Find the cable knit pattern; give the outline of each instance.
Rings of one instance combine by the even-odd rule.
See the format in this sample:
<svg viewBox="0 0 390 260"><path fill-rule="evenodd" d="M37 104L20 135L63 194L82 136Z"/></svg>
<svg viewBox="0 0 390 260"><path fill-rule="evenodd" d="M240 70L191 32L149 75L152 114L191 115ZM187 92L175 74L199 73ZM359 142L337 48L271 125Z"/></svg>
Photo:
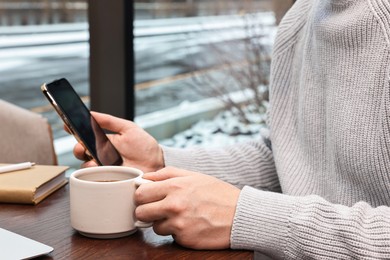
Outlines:
<svg viewBox="0 0 390 260"><path fill-rule="evenodd" d="M232 229L231 248L258 250L276 259L390 259L390 4L388 0L298 0L282 20L275 43L271 70L269 123L272 152L262 140L217 150L197 148L186 151L163 147L166 164L210 174L243 188L241 192Z"/></svg>

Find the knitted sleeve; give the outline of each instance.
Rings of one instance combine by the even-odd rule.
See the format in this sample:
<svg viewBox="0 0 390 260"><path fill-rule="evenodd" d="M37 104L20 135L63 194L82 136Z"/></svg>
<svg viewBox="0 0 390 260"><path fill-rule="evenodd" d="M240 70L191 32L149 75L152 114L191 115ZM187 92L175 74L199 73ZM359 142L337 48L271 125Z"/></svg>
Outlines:
<svg viewBox="0 0 390 260"><path fill-rule="evenodd" d="M189 149L183 149L163 147L164 157L166 166L173 166L185 169L199 172L211 175L237 186L241 188L246 185L250 185L257 188L276 191L280 191L280 187L274 163L272 152L262 139L242 144L216 149L208 149L200 147Z"/></svg>
<svg viewBox="0 0 390 260"><path fill-rule="evenodd" d="M351 207L330 203L318 196L312 195L301 197L285 195L277 193L257 190L246 186L241 193L232 231L231 248L257 250L263 252L275 259L390 259L390 208L385 206L371 207L366 202L359 202Z"/></svg>

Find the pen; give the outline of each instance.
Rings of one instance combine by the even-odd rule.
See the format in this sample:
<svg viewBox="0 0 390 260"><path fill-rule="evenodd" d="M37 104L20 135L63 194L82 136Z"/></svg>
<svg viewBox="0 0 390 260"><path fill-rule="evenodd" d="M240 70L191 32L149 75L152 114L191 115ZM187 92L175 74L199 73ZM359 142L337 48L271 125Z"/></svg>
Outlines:
<svg viewBox="0 0 390 260"><path fill-rule="evenodd" d="M35 163L33 162L25 162L21 163L13 164L10 165L0 166L0 173L4 173L14 171L26 169L28 169L35 165Z"/></svg>

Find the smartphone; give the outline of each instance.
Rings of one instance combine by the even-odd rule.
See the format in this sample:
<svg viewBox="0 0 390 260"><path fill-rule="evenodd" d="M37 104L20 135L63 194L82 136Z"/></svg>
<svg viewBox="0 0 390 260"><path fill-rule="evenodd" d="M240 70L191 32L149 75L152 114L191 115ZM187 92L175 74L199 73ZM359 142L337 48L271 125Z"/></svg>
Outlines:
<svg viewBox="0 0 390 260"><path fill-rule="evenodd" d="M53 81L50 83L46 83L41 86L41 90L59 115L69 130L84 147L86 150L86 154L99 165L121 165L123 161L119 153L107 137L106 133L104 131L98 124L91 114L89 110L69 82L64 78Z"/></svg>

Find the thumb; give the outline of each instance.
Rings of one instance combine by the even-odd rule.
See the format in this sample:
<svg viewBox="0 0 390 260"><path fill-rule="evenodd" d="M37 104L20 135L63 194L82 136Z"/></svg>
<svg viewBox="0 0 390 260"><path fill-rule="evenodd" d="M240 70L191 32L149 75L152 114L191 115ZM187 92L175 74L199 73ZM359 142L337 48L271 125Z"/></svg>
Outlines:
<svg viewBox="0 0 390 260"><path fill-rule="evenodd" d="M91 113L93 117L102 128L109 131L117 133L123 133L127 127L133 123L130 121L113 116L107 114L91 111Z"/></svg>

